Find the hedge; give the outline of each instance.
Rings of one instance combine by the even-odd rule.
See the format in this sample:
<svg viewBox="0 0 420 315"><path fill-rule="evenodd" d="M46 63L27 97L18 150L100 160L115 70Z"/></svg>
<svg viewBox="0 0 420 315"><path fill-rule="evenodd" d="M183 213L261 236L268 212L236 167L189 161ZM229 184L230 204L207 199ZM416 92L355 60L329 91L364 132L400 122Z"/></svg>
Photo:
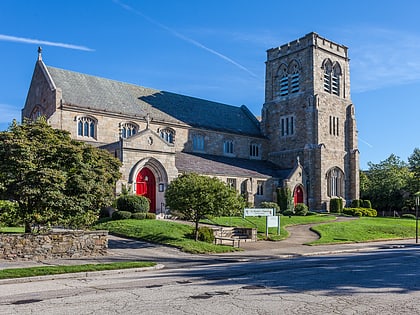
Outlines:
<svg viewBox="0 0 420 315"><path fill-rule="evenodd" d="M375 217L377 216L377 212L375 209L363 208L344 208L343 211L343 213L348 215L355 216L360 216L358 217L364 216Z"/></svg>

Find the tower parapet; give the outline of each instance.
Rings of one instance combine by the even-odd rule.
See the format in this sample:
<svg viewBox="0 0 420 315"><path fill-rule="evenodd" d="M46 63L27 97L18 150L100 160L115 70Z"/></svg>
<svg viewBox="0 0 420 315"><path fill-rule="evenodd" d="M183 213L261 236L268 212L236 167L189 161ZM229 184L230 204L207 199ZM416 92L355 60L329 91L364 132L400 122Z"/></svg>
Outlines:
<svg viewBox="0 0 420 315"><path fill-rule="evenodd" d="M313 46L317 48L325 50L333 54L343 58L348 59L348 47L333 42L329 40L318 35L317 33L312 32L296 40L290 42L281 46L267 50L267 61L272 61L278 58L280 58L307 48Z"/></svg>

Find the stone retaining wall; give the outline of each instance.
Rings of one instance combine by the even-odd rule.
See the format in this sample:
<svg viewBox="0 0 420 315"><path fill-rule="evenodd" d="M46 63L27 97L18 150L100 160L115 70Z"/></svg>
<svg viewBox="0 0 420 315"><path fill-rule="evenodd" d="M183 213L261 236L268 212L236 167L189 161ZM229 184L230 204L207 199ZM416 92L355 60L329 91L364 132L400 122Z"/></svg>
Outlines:
<svg viewBox="0 0 420 315"><path fill-rule="evenodd" d="M34 260L34 261L51 259L102 256L107 254L108 242L108 231L76 231L54 232L46 234L0 234L0 259L11 260Z"/></svg>

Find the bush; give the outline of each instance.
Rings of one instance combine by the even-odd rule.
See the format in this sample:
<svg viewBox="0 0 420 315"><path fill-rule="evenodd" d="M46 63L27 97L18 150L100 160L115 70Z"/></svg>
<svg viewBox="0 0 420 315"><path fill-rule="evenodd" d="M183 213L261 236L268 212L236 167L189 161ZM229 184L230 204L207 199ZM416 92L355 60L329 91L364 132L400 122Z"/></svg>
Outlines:
<svg viewBox="0 0 420 315"><path fill-rule="evenodd" d="M370 200L362 200L361 205L362 208L367 208L371 209L372 207Z"/></svg>
<svg viewBox="0 0 420 315"><path fill-rule="evenodd" d="M275 210L274 215L278 214L280 211L280 207L277 203L273 202L261 202L260 207L262 208L266 208L273 209Z"/></svg>
<svg viewBox="0 0 420 315"><path fill-rule="evenodd" d="M343 210L343 202L341 198L332 198L330 201L330 212L335 213L341 213Z"/></svg>
<svg viewBox="0 0 420 315"><path fill-rule="evenodd" d="M131 216L132 219L142 220L146 219L146 217L147 213L137 212L136 213L132 213Z"/></svg>
<svg viewBox="0 0 420 315"><path fill-rule="evenodd" d="M400 217L402 218L409 219L416 219L416 216L413 214L404 214Z"/></svg>
<svg viewBox="0 0 420 315"><path fill-rule="evenodd" d="M292 210L286 210L281 213L285 216L290 216L294 215L294 211Z"/></svg>
<svg viewBox="0 0 420 315"><path fill-rule="evenodd" d="M343 213L348 215L355 216L364 216L375 217L377 216L377 212L375 209L363 208L344 208L343 211Z"/></svg>
<svg viewBox="0 0 420 315"><path fill-rule="evenodd" d="M202 226L204 227L199 227L198 232L198 240L201 241L209 243L213 243L214 241L214 234L212 229L208 227Z"/></svg>
<svg viewBox="0 0 420 315"><path fill-rule="evenodd" d="M357 199L353 199L355 200L352 200L351 204L351 208L360 208L361 206L361 200Z"/></svg>
<svg viewBox="0 0 420 315"><path fill-rule="evenodd" d="M301 203L299 203L295 205L295 214L301 216L305 216L308 212L308 208L305 204Z"/></svg>
<svg viewBox="0 0 420 315"><path fill-rule="evenodd" d="M280 212L284 214L285 211L291 211L293 212L294 205L293 203L293 199L291 191L288 187L282 187L277 190L277 195L278 203L280 207Z"/></svg>
<svg viewBox="0 0 420 315"><path fill-rule="evenodd" d="M121 211L127 211L132 213L139 212L145 213L149 211L149 201L146 197L142 196L134 195L123 195L117 198L117 209Z"/></svg>
<svg viewBox="0 0 420 315"><path fill-rule="evenodd" d="M17 203L18 202L14 202L7 200L0 200L0 225L12 227L13 226L18 226L22 223L17 219L18 217L17 212L19 207Z"/></svg>
<svg viewBox="0 0 420 315"><path fill-rule="evenodd" d="M146 214L146 219L156 219L156 214L154 213L149 212L147 213Z"/></svg>
<svg viewBox="0 0 420 315"><path fill-rule="evenodd" d="M112 219L115 220L119 220L130 219L132 215L132 213L128 211L115 211L112 215Z"/></svg>

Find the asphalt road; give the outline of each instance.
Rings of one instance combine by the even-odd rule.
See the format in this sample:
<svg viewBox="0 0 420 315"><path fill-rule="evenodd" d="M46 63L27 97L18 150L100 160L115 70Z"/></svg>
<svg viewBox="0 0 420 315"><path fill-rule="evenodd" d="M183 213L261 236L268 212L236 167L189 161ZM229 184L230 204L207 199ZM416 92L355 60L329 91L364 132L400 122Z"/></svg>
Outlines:
<svg viewBox="0 0 420 315"><path fill-rule="evenodd" d="M222 263L181 268L136 272L131 271L90 274L68 279L58 279L23 283L0 284L0 314L222 314L382 314L420 314L420 268L419 264L420 252L416 246L404 248L392 248L359 253L344 253L336 255Z"/></svg>

